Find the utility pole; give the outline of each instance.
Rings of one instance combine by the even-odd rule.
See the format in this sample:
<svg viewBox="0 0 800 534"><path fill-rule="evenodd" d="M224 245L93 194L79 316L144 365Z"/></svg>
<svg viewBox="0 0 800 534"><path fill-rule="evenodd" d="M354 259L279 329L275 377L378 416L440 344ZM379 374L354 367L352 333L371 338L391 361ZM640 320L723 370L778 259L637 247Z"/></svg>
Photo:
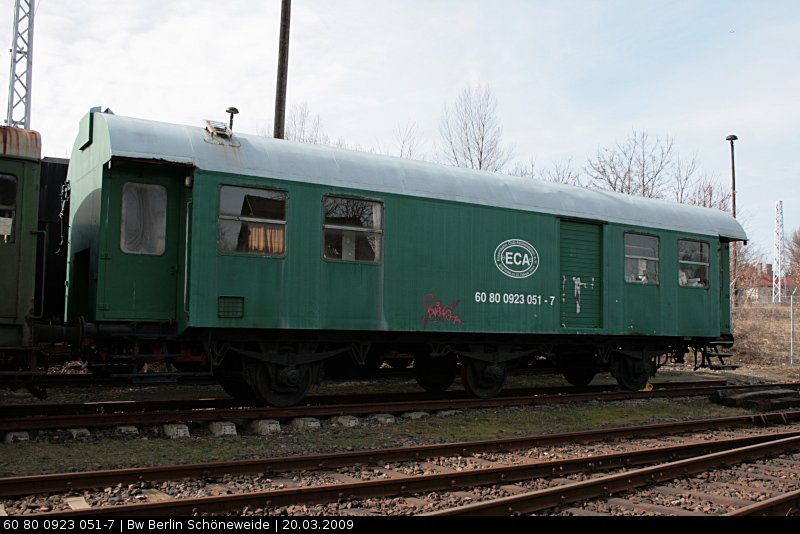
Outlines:
<svg viewBox="0 0 800 534"><path fill-rule="evenodd" d="M286 95L288 76L288 61L290 28L291 8L291 0L282 0L278 66L275 107L274 132L274 138L281 139L285 138Z"/></svg>
<svg viewBox="0 0 800 534"><path fill-rule="evenodd" d="M734 151L734 141L738 140L738 137L734 134L726 136L726 140L730 142L731 168L731 188L732 214L735 219L736 217L736 195L735 174ZM734 241L732 244L732 259L731 272L730 274L733 280L732 297L732 307L736 306L738 299L737 285L738 277L737 252L738 244L739 243Z"/></svg>
<svg viewBox="0 0 800 534"><path fill-rule="evenodd" d="M8 105L6 122L7 126L30 129L32 73L33 35L35 9L34 0L15 0L14 22L11 52L11 66L9 80Z"/></svg>

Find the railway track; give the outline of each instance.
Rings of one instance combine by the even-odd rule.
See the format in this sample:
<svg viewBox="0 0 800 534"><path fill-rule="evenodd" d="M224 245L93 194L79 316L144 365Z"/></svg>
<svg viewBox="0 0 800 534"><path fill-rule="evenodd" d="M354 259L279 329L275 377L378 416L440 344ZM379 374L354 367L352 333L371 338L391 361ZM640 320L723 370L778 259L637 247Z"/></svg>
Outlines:
<svg viewBox="0 0 800 534"><path fill-rule="evenodd" d="M490 399L466 398L462 395L439 399L428 396L400 395L405 399L392 402L378 402L387 396L370 395L356 396L343 399L338 397L317 399L321 403L287 408L251 408L239 405L227 399L164 402L83 404L69 407L60 406L54 416L34 412L40 408L7 407L0 417L0 431L45 430L81 427L85 428L121 425L160 424L180 422L207 422L233 420L284 419L308 417L363 416L424 410L431 411L527 406L593 401L618 401L622 400L710 395L716 391L754 388L753 385L698 384L691 382L681 384L668 382L649 391L625 392L590 388L580 393L566 393L562 391L528 390L525 395L503 396ZM797 387L799 384L770 384L757 387ZM80 412L86 409L85 413L69 413L70 409ZM32 414L23 416L25 410L32 410ZM342 400L358 401L345 404Z"/></svg>
<svg viewBox="0 0 800 534"><path fill-rule="evenodd" d="M111 376L87 372L80 373L61 373L43 374L36 380L47 387L65 388L70 387L78 388L87 387L103 387L172 384L207 385L217 385L218 381L211 372L185 373L146 373ZM401 368L397 369L389 367L365 373L368 378L407 376L413 376L411 368ZM509 371L509 375L552 375L559 374L555 368L537 366L516 368Z"/></svg>
<svg viewBox="0 0 800 534"><path fill-rule="evenodd" d="M19 512L10 496L28 495L24 512L49 510L41 515L80 516L188 515L201 513L338 515L371 514L501 515L511 513L603 513L598 506L575 507L574 503L610 498L634 501L623 492L646 486L651 493L690 473L719 473L718 465L742 462L748 467L768 455L783 458L784 466L800 465L800 411L746 417L715 419L542 436L347 453L115 471L58 474L0 479L0 496L4 496L8 513ZM782 513L795 508L790 494L778 508L779 492L771 491L769 505L743 499L723 502L708 512L715 514L741 509L740 513ZM127 499L110 500L117 505L99 505L112 488L127 489ZM179 495L169 495L174 486L160 481L179 479L190 489ZM31 492L40 494L35 498L49 505L32 505ZM82 501L78 509L63 509ZM608 515L622 515L615 509L609 509ZM653 504L648 511L654 514L658 505Z"/></svg>
<svg viewBox="0 0 800 534"><path fill-rule="evenodd" d="M103 413L147 412L171 410L192 410L238 408L247 408L252 406L228 397L217 398L141 401L103 401L95 402L47 404L27 404L7 405L0 412L0 419L15 417L26 417L44 415L71 415ZM316 395L307 397L303 405L308 406L379 403L386 402L473 399L466 391L449 391L439 395L418 391L413 392L360 394L352 395ZM499 398L535 396L585 394L617 391L616 385L597 385L581 387L570 386L527 388L510 388L501 392ZM657 383L653 387L657 389L672 389L694 387L718 387L727 385L726 380L694 380Z"/></svg>
<svg viewBox="0 0 800 534"><path fill-rule="evenodd" d="M430 516L514 515L547 512L555 512L565 515L730 515L734 516L757 515L796 515L800 510L800 492L796 490L796 475L792 476L800 462L800 436L793 436L786 433L762 443L757 443L632 470L628 470L506 497L492 498L482 502L431 512ZM763 500L764 492L755 487L747 488L747 484L771 484L767 499ZM744 492L741 497L732 497L725 494L732 487ZM579 503L578 507L563 508L571 503Z"/></svg>

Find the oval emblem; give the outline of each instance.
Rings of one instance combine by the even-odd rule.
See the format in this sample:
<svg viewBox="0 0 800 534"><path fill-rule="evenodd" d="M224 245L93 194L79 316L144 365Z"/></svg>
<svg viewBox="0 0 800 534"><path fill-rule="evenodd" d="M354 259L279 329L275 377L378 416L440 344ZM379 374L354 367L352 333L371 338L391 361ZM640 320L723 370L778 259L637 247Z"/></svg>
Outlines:
<svg viewBox="0 0 800 534"><path fill-rule="evenodd" d="M529 243L523 240L517 239L513 239L502 242L496 249L494 253L494 261L498 269L507 276L514 278L527 278L534 274L538 268L539 264L539 255L535 248Z"/></svg>

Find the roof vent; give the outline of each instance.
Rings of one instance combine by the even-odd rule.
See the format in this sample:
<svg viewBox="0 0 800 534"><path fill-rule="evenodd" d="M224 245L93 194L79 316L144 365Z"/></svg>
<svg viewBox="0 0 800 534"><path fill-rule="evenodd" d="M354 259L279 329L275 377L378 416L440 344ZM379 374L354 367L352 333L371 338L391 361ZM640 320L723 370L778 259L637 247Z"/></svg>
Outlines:
<svg viewBox="0 0 800 534"><path fill-rule="evenodd" d="M232 132L226 124L222 122L204 119L206 126L206 130L213 136L217 136L227 138L231 138Z"/></svg>

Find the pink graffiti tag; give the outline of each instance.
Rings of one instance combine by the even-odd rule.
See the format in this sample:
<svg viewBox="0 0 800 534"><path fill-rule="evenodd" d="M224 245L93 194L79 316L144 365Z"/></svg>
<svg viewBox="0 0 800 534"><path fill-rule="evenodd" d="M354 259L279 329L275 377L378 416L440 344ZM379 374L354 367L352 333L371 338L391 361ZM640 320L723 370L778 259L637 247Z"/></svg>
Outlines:
<svg viewBox="0 0 800 534"><path fill-rule="evenodd" d="M455 311L461 300L454 300L451 304L443 306L440 300L436 300L434 293L428 293L423 298L423 310L422 325L425 329L429 321L435 324L464 324L459 315Z"/></svg>

